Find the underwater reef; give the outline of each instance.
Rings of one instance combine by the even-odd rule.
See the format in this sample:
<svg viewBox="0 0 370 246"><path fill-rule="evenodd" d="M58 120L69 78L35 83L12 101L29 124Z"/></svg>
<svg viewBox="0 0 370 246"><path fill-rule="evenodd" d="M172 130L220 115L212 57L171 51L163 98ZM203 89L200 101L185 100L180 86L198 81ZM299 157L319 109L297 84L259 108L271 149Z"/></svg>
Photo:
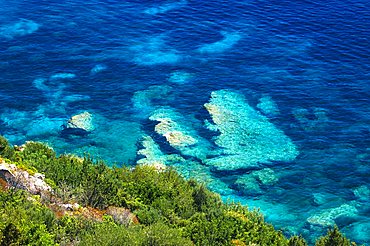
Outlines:
<svg viewBox="0 0 370 246"><path fill-rule="evenodd" d="M277 103L267 94L259 94L252 97L237 90L219 89L207 94L199 114L184 114L183 110L172 105L185 95L178 93L176 86L180 84L184 86L195 82L195 73L184 70L175 70L167 75L168 84L143 87L131 93L130 109L135 116L123 120L121 115L104 114L83 105L92 99L81 92L70 91L71 86L80 76L71 72L52 73L47 77L35 79L31 85L46 99L33 111L18 109L5 110L0 116L3 123L11 132L4 134L11 137L10 142L22 143L28 140L42 141L53 147L58 154L71 153L81 156L88 154L98 159L104 159L108 166L125 166L132 169L136 166L151 167L161 172L172 168L183 178L201 183L208 189L219 194L223 202L237 201L251 208L260 208L266 221L273 224L287 236L302 234L311 243L328 228L333 227L336 223L348 234L356 236L366 243L367 223L349 223L362 219L368 195L367 185L360 186L353 190L353 200L341 199L336 195L319 191L300 200L315 208L307 214L300 215L285 204L274 202L273 196L278 195L280 200L298 199L289 196L293 181L301 175L298 170L286 170L287 165L293 165L302 153L297 139L291 137L288 126L284 128L275 119L282 116ZM320 108L312 108L313 118L309 110L298 108L292 110L292 116L297 121L295 127L314 133L318 130L325 130L327 120L326 111ZM98 66L93 74L89 69L90 76L97 76L105 71ZM20 135L13 135L14 131L22 131ZM362 155L361 160L367 157Z"/></svg>
<svg viewBox="0 0 370 246"><path fill-rule="evenodd" d="M202 184L192 179L186 180L172 168L158 168L154 165L138 165L134 168L120 167L109 167L102 161L95 161L87 155L83 158L68 154L57 155L53 149L44 144L36 142L28 142L21 146L11 146L6 139L0 136L0 241L1 245L175 245L274 245L303 246L308 244L301 236L286 237L283 233L264 221L263 215L257 210L249 210L247 206L234 203L224 203L218 194L211 192ZM344 246L357 245L344 236L336 226L328 230L327 234L317 239L315 246ZM145 148L153 144L151 138L147 137L143 139ZM264 173L254 174L266 182L275 182L266 178Z"/></svg>
<svg viewBox="0 0 370 246"><path fill-rule="evenodd" d="M3 25L0 26L0 37L3 38L11 40L12 39L23 36L31 34L35 32L39 29L40 25L35 22L31 20L24 19L20 19L19 21Z"/></svg>
<svg viewBox="0 0 370 246"><path fill-rule="evenodd" d="M262 163L267 163L271 161L292 161L298 156L299 151L290 138L277 128L264 116L247 104L243 95L233 92L225 90L212 92L210 102L205 104L205 107L211 116L214 124L208 123L207 128L221 133L216 138L215 143L223 149L223 155L209 160L206 163L215 167L221 170L232 170L254 166L258 166Z"/></svg>
<svg viewBox="0 0 370 246"><path fill-rule="evenodd" d="M248 229L225 230L221 227L239 227L240 219L224 211L230 208L206 206L205 212L195 200L203 196L196 185L188 190L181 182L195 182L206 190L219 194L223 204L240 203L251 211L258 208L264 219L287 238L300 234L310 246L331 227L333 239L338 233L334 226L358 244L370 244L370 104L369 67L370 48L368 38L370 9L367 0L351 1L199 1L177 0L149 1L95 1L87 3L78 0L64 1L53 4L48 1L0 1L0 133L13 145L2 154L2 172L10 181L3 185L14 190L3 197L5 209L13 212L0 212L6 221L0 225L1 235L20 235L3 239L4 244L46 244L50 238L60 245L82 244L95 245L129 244L131 238L146 238L134 244L167 244L155 240L165 235L179 235L189 241L177 241L177 245L213 245L221 244L270 245L275 243L254 239L245 234L255 235L254 226L245 222ZM53 148L55 155L26 152L22 145L28 141L41 142ZM47 212L42 216L11 209L24 205L29 210L39 211L43 205ZM7 184L22 179L21 185L11 188ZM51 187L43 194L37 194L39 187ZM100 242L93 239L113 235ZM301 244L297 236L290 244ZM168 199L181 192L181 198ZM80 171L91 173L87 179ZM163 191L166 185L175 191ZM125 218L134 218L132 226ZM14 150L15 157L5 157ZM141 178L149 182L141 185ZM88 219L79 221L78 215ZM32 222L21 222L20 217ZM35 222L40 217L47 221Z"/></svg>

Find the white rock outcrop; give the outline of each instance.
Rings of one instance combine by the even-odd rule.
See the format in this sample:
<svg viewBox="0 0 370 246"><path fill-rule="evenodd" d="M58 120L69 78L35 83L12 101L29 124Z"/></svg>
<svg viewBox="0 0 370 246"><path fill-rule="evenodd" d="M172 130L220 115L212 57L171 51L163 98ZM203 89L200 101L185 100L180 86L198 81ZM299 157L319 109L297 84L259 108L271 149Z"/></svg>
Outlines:
<svg viewBox="0 0 370 246"><path fill-rule="evenodd" d="M45 176L39 173L31 174L27 171L23 170L19 168L16 165L3 162L0 165L0 178L6 182L8 188L12 187L18 189L22 189L27 191L35 195L45 195L52 192L52 188L45 182Z"/></svg>
<svg viewBox="0 0 370 246"><path fill-rule="evenodd" d="M93 123L93 117L89 112L85 111L85 112L72 116L68 121L65 127L67 129L71 129L82 130L88 132L90 132L94 130L95 129Z"/></svg>

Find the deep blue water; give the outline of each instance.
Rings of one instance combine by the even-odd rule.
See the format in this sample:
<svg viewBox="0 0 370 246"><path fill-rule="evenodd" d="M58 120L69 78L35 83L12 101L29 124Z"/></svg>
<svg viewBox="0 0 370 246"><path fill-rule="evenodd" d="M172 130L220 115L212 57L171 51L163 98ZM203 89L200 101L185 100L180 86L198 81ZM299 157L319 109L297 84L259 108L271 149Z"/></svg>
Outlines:
<svg viewBox="0 0 370 246"><path fill-rule="evenodd" d="M301 234L310 240L326 231L327 226L335 223L350 237L360 243L369 243L370 237L370 4L367 0L297 1L227 1L223 0L205 1L69 1L0 1L0 132L14 144L21 144L29 139L47 142L58 151L82 154L87 151L112 163L133 165L143 157L137 155L143 134L151 136L165 154L180 154L187 160L177 167L186 176L204 177L211 189L221 193L225 200L230 199L261 208L269 221L289 235ZM211 92L225 89L243 95L251 107L269 119L272 124L290 138L300 153L294 160L265 163L236 170L217 170L202 159L170 146L154 129L157 123L148 119L156 109L166 107L174 110L181 116L175 120L216 150L215 139L220 133L209 131L202 122L211 118L204 106L210 99ZM87 110L93 115L95 130L84 136L64 134L61 127L70 117ZM250 177L265 168L273 169L276 180L269 184L256 179L250 185L237 180L244 175ZM266 98L278 108L273 112L264 111L258 106L260 98ZM74 74L73 78L56 79L51 77L59 73ZM189 76L182 80L170 79L174 71ZM45 79L43 84L37 84L36 79ZM199 146L199 153L207 151Z"/></svg>

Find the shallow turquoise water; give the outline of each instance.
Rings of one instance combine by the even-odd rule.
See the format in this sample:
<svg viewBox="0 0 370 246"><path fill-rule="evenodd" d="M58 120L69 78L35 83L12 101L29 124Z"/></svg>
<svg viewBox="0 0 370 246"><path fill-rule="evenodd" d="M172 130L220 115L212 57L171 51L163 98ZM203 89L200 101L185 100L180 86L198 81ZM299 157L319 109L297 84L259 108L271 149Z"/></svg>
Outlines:
<svg viewBox="0 0 370 246"><path fill-rule="evenodd" d="M238 201L261 208L268 220L288 234L302 233L306 238L312 238L324 232L327 226L336 223L348 236L361 243L370 242L370 178L369 174L370 92L369 43L370 19L369 3L365 1L204 1L91 1L87 3L74 0L62 4L55 1L0 1L0 80L0 133L9 138L12 143L20 144L27 140L38 140L47 142L59 152L90 153L113 164L135 165L144 156L136 154L142 147L142 136L149 136L147 143L158 145L150 160L176 166L184 176L198 178L227 199ZM86 110L93 115L94 132L82 135L68 134L62 127L70 117ZM211 92L222 100L211 101Z"/></svg>

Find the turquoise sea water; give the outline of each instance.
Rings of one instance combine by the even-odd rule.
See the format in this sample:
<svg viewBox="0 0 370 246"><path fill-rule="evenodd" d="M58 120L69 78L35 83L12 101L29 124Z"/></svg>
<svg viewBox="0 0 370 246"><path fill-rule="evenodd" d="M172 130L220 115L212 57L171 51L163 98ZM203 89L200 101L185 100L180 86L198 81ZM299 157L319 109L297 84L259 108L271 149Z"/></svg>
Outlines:
<svg viewBox="0 0 370 246"><path fill-rule="evenodd" d="M299 234L311 239L325 232L327 227L335 223L351 238L361 243L368 243L370 238L370 4L367 0L293 1L195 1L78 1L0 1L0 134L5 135L14 145L29 140L45 141L60 152L89 153L108 161L110 165L135 165L139 163L159 163L175 166L186 178L193 177L207 183L210 188L220 193L225 200L233 200L261 208L267 220L288 235ZM86 134L73 134L62 129L70 117L86 111L92 115L94 130Z"/></svg>

